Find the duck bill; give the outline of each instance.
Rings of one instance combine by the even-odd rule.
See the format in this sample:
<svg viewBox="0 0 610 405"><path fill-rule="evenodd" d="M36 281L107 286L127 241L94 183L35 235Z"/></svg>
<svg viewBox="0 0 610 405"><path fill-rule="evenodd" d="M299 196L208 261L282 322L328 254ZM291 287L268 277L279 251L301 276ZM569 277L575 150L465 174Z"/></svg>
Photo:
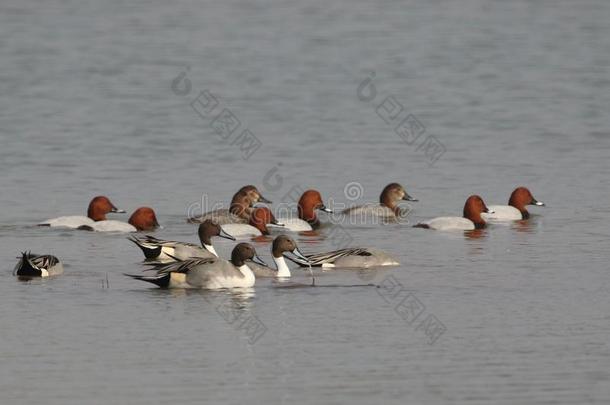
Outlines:
<svg viewBox="0 0 610 405"><path fill-rule="evenodd" d="M255 254L251 260L255 263L256 263L263 266L268 267L266 263L257 255Z"/></svg>
<svg viewBox="0 0 610 405"><path fill-rule="evenodd" d="M544 205L546 204L541 201L539 201L533 198L531 204L538 206L546 206Z"/></svg>
<svg viewBox="0 0 610 405"><path fill-rule="evenodd" d="M262 203L272 204L272 201L271 201L267 199L261 195L259 195L259 201L257 202L264 202Z"/></svg>
<svg viewBox="0 0 610 405"><path fill-rule="evenodd" d="M334 211L324 205L323 205L319 207L319 210L323 211L327 213L331 213L332 214L333 212Z"/></svg>
<svg viewBox="0 0 610 405"><path fill-rule="evenodd" d="M220 232L218 236L224 238L231 240L236 241L236 238L231 235L225 231L221 226L220 228Z"/></svg>
<svg viewBox="0 0 610 405"><path fill-rule="evenodd" d="M126 213L126 211L121 209L119 209L115 207L113 207L110 212L113 213Z"/></svg>
<svg viewBox="0 0 610 405"><path fill-rule="evenodd" d="M408 201L417 202L418 200L407 194L406 193L402 199L406 201Z"/></svg>
<svg viewBox="0 0 610 405"><path fill-rule="evenodd" d="M308 263L310 263L310 260L297 248L295 248L292 252L295 256L302 260L303 260Z"/></svg>

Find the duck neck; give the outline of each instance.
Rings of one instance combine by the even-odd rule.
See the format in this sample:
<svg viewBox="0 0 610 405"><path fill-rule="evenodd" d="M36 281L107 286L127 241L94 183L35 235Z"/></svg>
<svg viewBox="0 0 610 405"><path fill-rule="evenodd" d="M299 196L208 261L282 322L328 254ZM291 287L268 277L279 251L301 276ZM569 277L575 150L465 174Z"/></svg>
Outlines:
<svg viewBox="0 0 610 405"><path fill-rule="evenodd" d="M217 257L218 257L218 255L213 246L214 245L203 243L203 247L208 251Z"/></svg>
<svg viewBox="0 0 610 405"><path fill-rule="evenodd" d="M305 204L302 204L304 205L299 204L298 209L299 218L307 222L311 225L319 224L319 222L316 214L314 208Z"/></svg>
<svg viewBox="0 0 610 405"><path fill-rule="evenodd" d="M230 211L231 213L241 218L248 219L253 210L252 210L251 206L252 206L251 202L246 198L236 198L231 202Z"/></svg>
<svg viewBox="0 0 610 405"><path fill-rule="evenodd" d="M283 256L277 257L274 256L273 259L276 265L277 271L277 277L291 277L290 269L287 265Z"/></svg>
<svg viewBox="0 0 610 405"><path fill-rule="evenodd" d="M397 215L399 214L399 208L394 200L388 196L384 194L383 193L380 197L380 204L389 208Z"/></svg>

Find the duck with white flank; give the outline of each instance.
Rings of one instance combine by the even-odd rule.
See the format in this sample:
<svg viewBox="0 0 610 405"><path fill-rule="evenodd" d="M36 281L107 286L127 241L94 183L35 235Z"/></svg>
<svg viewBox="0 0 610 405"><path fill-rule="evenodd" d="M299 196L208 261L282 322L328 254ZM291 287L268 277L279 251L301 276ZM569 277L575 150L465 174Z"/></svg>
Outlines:
<svg viewBox="0 0 610 405"><path fill-rule="evenodd" d="M512 193L509 199L508 205L490 205L489 209L495 212L492 214L483 214L483 218L487 220L522 220L529 219L530 215L526 207L527 205L546 206L543 202L535 199L529 189L525 187L517 187Z"/></svg>
<svg viewBox="0 0 610 405"><path fill-rule="evenodd" d="M493 213L493 211L489 210L482 198L477 195L471 195L466 201L463 211L463 217L438 217L418 224L413 227L415 227L438 230L468 230L481 229L486 227L486 223L480 214L485 213Z"/></svg>
<svg viewBox="0 0 610 405"><path fill-rule="evenodd" d="M298 218L291 217L287 218L282 217L278 220L284 225L286 230L297 232L306 231L311 231L320 227L320 222L315 211L323 211L327 213L334 213L331 209L327 208L323 202L321 195L317 190L306 190L299 199L297 206L298 212Z"/></svg>
<svg viewBox="0 0 610 405"><path fill-rule="evenodd" d="M162 288L221 289L228 288L245 288L252 287L255 282L255 275L246 262L253 261L264 266L267 266L257 255L253 246L247 243L240 243L233 249L230 261L219 258L210 258L192 259L156 266L157 276L126 275L135 279L152 283Z"/></svg>
<svg viewBox="0 0 610 405"><path fill-rule="evenodd" d="M198 235L202 246L199 246L191 243L175 241L162 240L149 235L145 235L141 237L130 237L128 239L137 245L142 251L147 259L152 260L167 261L184 260L195 257L200 258L206 258L219 257L212 243L211 238L216 236L232 240L236 239L224 231L220 225L210 220L207 220L198 226Z"/></svg>

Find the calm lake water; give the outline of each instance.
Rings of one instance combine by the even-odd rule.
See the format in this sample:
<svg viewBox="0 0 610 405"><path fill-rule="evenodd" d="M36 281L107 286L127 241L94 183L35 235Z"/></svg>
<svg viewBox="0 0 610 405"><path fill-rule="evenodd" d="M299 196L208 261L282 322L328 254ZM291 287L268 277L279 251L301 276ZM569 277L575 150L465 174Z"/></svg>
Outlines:
<svg viewBox="0 0 610 405"><path fill-rule="evenodd" d="M420 1L352 2L225 1L221 2L15 1L0 4L0 254L4 269L0 274L0 402L7 404L159 403L490 404L610 403L610 282L608 260L610 181L610 4L606 1ZM440 215L460 214L467 195L478 193L490 204L505 203L514 187L526 184L547 208L534 207L530 222L491 226L480 234L443 233L411 228L410 224L328 226L317 236L297 236L303 251L332 250L341 236L351 245L374 246L398 256L402 266L377 272L335 271L315 274L318 287L281 288L261 279L252 290L236 292L162 291L121 275L141 271L142 253L121 235L39 228L32 225L53 216L84 214L91 196L105 194L127 212L143 205L153 206L163 227L155 236L196 242L195 226L185 223L185 215L203 205L228 201L237 188L252 183L276 203L287 202L292 190L315 188L336 205L377 201L380 190L391 181L401 182L416 199L409 223ZM10 274L20 251L27 250L58 255L66 265L65 275L54 279L20 283ZM225 108L239 128L227 135L213 118ZM201 117L190 105L194 100L210 102ZM308 273L296 269L293 281L308 284ZM269 261L269 243L256 242L257 250ZM220 240L218 251L227 256L233 244ZM406 116L408 132L393 131Z"/></svg>

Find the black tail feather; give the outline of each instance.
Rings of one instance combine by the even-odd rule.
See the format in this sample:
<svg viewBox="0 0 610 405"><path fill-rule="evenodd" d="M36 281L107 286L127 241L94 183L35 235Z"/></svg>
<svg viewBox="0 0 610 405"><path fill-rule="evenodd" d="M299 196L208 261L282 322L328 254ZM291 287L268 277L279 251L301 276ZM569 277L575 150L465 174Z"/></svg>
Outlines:
<svg viewBox="0 0 610 405"><path fill-rule="evenodd" d="M162 246L158 246L155 248L150 248L146 246L143 245L137 238L133 237L126 238L138 246L142 251L145 256L146 259L152 259L156 258L161 254L162 250Z"/></svg>
<svg viewBox="0 0 610 405"><path fill-rule="evenodd" d="M161 288L168 288L170 283L171 273L166 274L161 276L152 276L154 277L147 276L127 274L125 272L124 275L133 278L133 279L145 281L156 285Z"/></svg>
<svg viewBox="0 0 610 405"><path fill-rule="evenodd" d="M29 259L31 254L30 252L22 252L22 256L17 268L16 268L13 275L28 277L39 277L43 274L41 270L33 266Z"/></svg>

